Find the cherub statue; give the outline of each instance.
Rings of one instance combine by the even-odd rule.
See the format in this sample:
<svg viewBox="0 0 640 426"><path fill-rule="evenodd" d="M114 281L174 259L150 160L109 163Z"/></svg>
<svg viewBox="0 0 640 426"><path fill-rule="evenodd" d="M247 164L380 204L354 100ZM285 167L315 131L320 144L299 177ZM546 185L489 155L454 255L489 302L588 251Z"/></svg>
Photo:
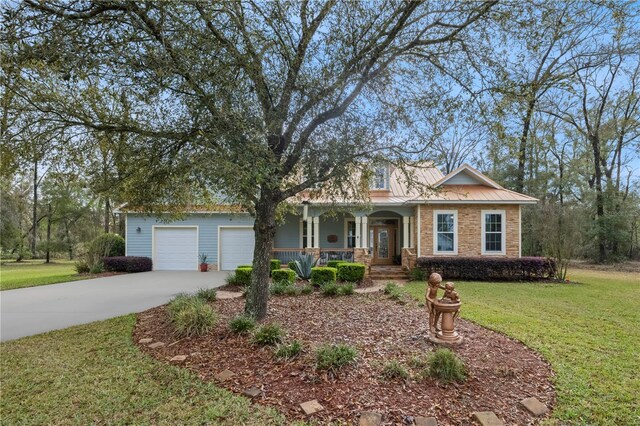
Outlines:
<svg viewBox="0 0 640 426"><path fill-rule="evenodd" d="M433 303L436 300L437 296L438 289L444 289L441 284L443 278L437 273L432 273L428 280L428 286L426 294L426 304L427 310L429 314L429 326L430 330L434 335L438 330L438 318L439 314L435 310Z"/></svg>
<svg viewBox="0 0 640 426"><path fill-rule="evenodd" d="M448 299L450 302L455 303L459 302L460 300L458 293L454 290L455 286L453 282L447 282L444 287L445 292L444 295L442 299Z"/></svg>

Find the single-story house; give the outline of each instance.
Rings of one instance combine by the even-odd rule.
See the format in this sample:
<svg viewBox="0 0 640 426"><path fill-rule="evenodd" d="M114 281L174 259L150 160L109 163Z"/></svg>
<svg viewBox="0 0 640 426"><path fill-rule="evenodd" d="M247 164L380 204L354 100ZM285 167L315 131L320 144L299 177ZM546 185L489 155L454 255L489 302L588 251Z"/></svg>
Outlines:
<svg viewBox="0 0 640 426"><path fill-rule="evenodd" d="M521 253L521 205L537 203L535 198L506 189L470 166L465 164L445 176L433 164L414 168L414 179L434 189L425 193L406 184L402 172L390 166L376 168L371 184L368 203L340 203L304 198L297 206L297 213L288 215L276 231L272 257L288 262L304 252L318 256L320 265L331 259L362 261L370 265L402 265L405 270L412 267L417 256L490 256L519 257ZM253 218L247 213L219 208L215 211L190 211L183 219L169 223L122 206L117 213L125 215L126 255L152 257L154 270L197 270L200 253L207 256L210 270L234 270L238 264L251 264L254 249Z"/></svg>

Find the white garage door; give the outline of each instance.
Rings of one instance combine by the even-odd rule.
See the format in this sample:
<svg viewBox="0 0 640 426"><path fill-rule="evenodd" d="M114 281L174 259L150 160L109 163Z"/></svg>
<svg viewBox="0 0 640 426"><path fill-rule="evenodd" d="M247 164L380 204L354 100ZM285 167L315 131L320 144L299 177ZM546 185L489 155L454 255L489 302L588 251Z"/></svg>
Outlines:
<svg viewBox="0 0 640 426"><path fill-rule="evenodd" d="M174 228L168 227L158 227L154 229L154 257L153 261L155 270L198 270L198 246L197 227Z"/></svg>
<svg viewBox="0 0 640 426"><path fill-rule="evenodd" d="M254 232L252 228L220 228L220 248L221 270L234 270L238 265L245 264L252 264L253 260L254 242Z"/></svg>

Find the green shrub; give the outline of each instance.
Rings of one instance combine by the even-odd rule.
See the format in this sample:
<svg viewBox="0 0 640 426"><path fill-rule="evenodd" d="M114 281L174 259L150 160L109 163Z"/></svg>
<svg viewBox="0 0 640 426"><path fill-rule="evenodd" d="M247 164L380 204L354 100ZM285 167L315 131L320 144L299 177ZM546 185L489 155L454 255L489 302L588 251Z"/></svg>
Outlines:
<svg viewBox="0 0 640 426"><path fill-rule="evenodd" d="M249 286L251 282L252 269L251 267L247 267L241 266L243 267L238 267L235 271L235 273L236 283L240 285Z"/></svg>
<svg viewBox="0 0 640 426"><path fill-rule="evenodd" d="M464 382L466 379L467 371L465 365L451 349L442 348L436 350L429 356L428 363L428 371L430 376L437 379L443 383L460 382Z"/></svg>
<svg viewBox="0 0 640 426"><path fill-rule="evenodd" d="M198 289L195 296L205 301L215 301L216 299L216 289L214 288L200 288L202 289Z"/></svg>
<svg viewBox="0 0 640 426"><path fill-rule="evenodd" d="M396 283L392 282L388 282L383 290L385 294L389 295L391 299L397 300L401 299L402 295L402 292L400 288Z"/></svg>
<svg viewBox="0 0 640 426"><path fill-rule="evenodd" d="M316 368L323 370L337 370L347 365L354 363L357 357L357 350L350 346L343 344L335 344L331 345L322 345L316 352Z"/></svg>
<svg viewBox="0 0 640 426"><path fill-rule="evenodd" d="M354 293L354 287L353 283L345 283L341 285L340 286L339 291L339 295L353 295Z"/></svg>
<svg viewBox="0 0 640 426"><path fill-rule="evenodd" d="M300 288L300 293L306 295L313 293L313 287L310 285L306 285Z"/></svg>
<svg viewBox="0 0 640 426"><path fill-rule="evenodd" d="M265 324L260 327L254 332L253 337L253 342L256 344L266 346L271 345L275 345L281 342L283 338L283 332L279 325L275 324Z"/></svg>
<svg viewBox="0 0 640 426"><path fill-rule="evenodd" d="M382 371L382 377L389 379L403 379L405 380L409 378L409 373L405 367L397 361L393 360L385 364Z"/></svg>
<svg viewBox="0 0 640 426"><path fill-rule="evenodd" d="M179 295L170 302L169 309L170 319L174 326L176 335L180 337L187 337L198 336L206 333L214 327L216 322L216 316L214 310L202 299L195 296Z"/></svg>
<svg viewBox="0 0 640 426"><path fill-rule="evenodd" d="M287 265L290 270L294 270L295 261L289 261Z"/></svg>
<svg viewBox="0 0 640 426"><path fill-rule="evenodd" d="M91 268L87 262L83 260L82 260L75 262L74 268L78 274L84 274L89 273Z"/></svg>
<svg viewBox="0 0 640 426"><path fill-rule="evenodd" d="M117 234L111 233L105 233L97 237L90 243L89 250L90 254L97 258L121 256L125 256L125 241L123 237Z"/></svg>
<svg viewBox="0 0 640 426"><path fill-rule="evenodd" d="M281 359L291 359L297 356L302 352L303 346L301 342L297 340L295 340L288 344L278 346L278 347L274 353L275 357Z"/></svg>
<svg viewBox="0 0 640 426"><path fill-rule="evenodd" d="M238 268L251 268L252 270L253 266L254 265L248 264L242 264L244 265L239 265L235 268L237 269Z"/></svg>
<svg viewBox="0 0 640 426"><path fill-rule="evenodd" d="M229 324L229 328L230 328L232 332L239 334L247 333L255 328L256 323L254 319L248 316L244 315L238 315L230 320Z"/></svg>
<svg viewBox="0 0 640 426"><path fill-rule="evenodd" d="M299 278L303 280L308 280L312 278L312 270L315 266L319 259L314 259L313 255L309 254L305 254L303 255L299 255L297 260L294 261L292 265L294 270Z"/></svg>
<svg viewBox="0 0 640 426"><path fill-rule="evenodd" d="M233 285L238 284L237 282L237 278L235 272L230 272L225 278L225 283L228 285Z"/></svg>
<svg viewBox="0 0 640 426"><path fill-rule="evenodd" d="M271 259L270 262L270 273L271 273L276 270L279 270L281 267L281 261L277 259Z"/></svg>
<svg viewBox="0 0 640 426"><path fill-rule="evenodd" d="M335 282L336 280L336 274L337 272L335 268L325 267L313 267L311 271L311 282L315 285L322 285L326 283Z"/></svg>
<svg viewBox="0 0 640 426"><path fill-rule="evenodd" d="M276 282L280 282L285 281L291 283L289 284L294 284L296 280L296 275L295 271L287 269L279 269L271 271L272 281Z"/></svg>
<svg viewBox="0 0 640 426"><path fill-rule="evenodd" d="M410 281L425 281L426 277L424 271L419 268L415 267L409 271L409 277Z"/></svg>
<svg viewBox="0 0 640 426"><path fill-rule="evenodd" d="M331 260L327 262L326 266L328 267L337 268L339 264L345 263L349 263L342 260Z"/></svg>
<svg viewBox="0 0 640 426"><path fill-rule="evenodd" d="M90 273L93 274L99 274L104 272L104 266L102 261L99 261L95 263L90 267Z"/></svg>
<svg viewBox="0 0 640 426"><path fill-rule="evenodd" d="M324 283L321 287L321 291L323 295L328 296L333 296L350 295L354 293L354 287L352 283L348 283L341 285L334 282L330 282L328 283Z"/></svg>
<svg viewBox="0 0 640 426"><path fill-rule="evenodd" d="M365 265L360 263L343 263L338 264L337 269L337 279L343 281L355 282L359 282L364 279L365 271Z"/></svg>

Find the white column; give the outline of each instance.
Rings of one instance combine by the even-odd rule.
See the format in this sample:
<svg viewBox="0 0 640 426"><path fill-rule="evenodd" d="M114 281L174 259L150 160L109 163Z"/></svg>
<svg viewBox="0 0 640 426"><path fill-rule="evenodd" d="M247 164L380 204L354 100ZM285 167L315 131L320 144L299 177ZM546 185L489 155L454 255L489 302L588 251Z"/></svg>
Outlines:
<svg viewBox="0 0 640 426"><path fill-rule="evenodd" d="M317 216L313 218L314 232L314 243L313 247L315 248L319 248L320 239L319 226L319 217Z"/></svg>
<svg viewBox="0 0 640 426"><path fill-rule="evenodd" d="M313 217L311 216L307 216L306 223L307 221L307 236L306 247L304 248L309 248L313 247Z"/></svg>
<svg viewBox="0 0 640 426"><path fill-rule="evenodd" d="M402 248L404 248L409 247L408 242L409 244L409 217L407 216L403 216L403 239Z"/></svg>
<svg viewBox="0 0 640 426"><path fill-rule="evenodd" d="M356 241L355 243L355 247L358 248L362 247L361 242L361 217L357 216L355 218L355 237Z"/></svg>
<svg viewBox="0 0 640 426"><path fill-rule="evenodd" d="M414 220L414 216L410 216L409 227L409 247L412 248L414 247L414 238L413 236L415 228Z"/></svg>
<svg viewBox="0 0 640 426"><path fill-rule="evenodd" d="M368 227L368 217L365 216L361 218L362 228L362 239L361 237L362 243L362 247L364 248L368 248L368 234L369 236Z"/></svg>

